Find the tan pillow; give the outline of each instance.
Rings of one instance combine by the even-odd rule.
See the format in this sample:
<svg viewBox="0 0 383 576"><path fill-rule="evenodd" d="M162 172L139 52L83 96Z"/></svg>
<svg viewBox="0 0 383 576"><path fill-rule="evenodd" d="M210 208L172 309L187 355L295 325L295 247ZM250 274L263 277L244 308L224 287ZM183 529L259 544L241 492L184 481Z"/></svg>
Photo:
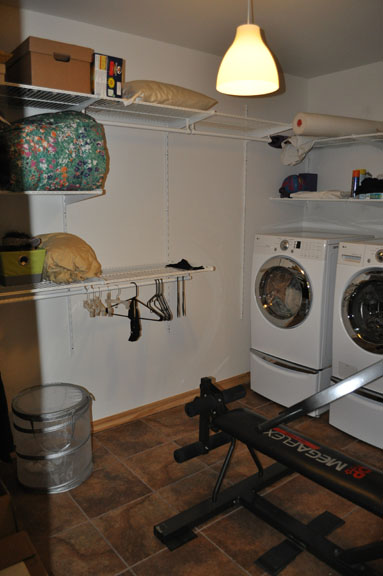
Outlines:
<svg viewBox="0 0 383 576"><path fill-rule="evenodd" d="M76 235L65 233L40 234L41 242L40 247L46 249L46 254L43 272L43 279L58 283L70 283L84 280L88 278L98 277L102 274L101 265L97 259L95 252L86 242Z"/></svg>
<svg viewBox="0 0 383 576"><path fill-rule="evenodd" d="M217 104L217 101L201 93L197 92L175 85L155 81L145 80L137 80L128 82L123 85L122 94L123 98L131 98L135 96L145 102L203 110L207 110Z"/></svg>

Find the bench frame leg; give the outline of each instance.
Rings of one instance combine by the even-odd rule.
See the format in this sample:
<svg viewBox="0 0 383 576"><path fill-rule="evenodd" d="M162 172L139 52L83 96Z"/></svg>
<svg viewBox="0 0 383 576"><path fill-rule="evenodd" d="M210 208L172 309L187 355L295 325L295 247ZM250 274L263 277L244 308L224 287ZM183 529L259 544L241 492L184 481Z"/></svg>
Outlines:
<svg viewBox="0 0 383 576"><path fill-rule="evenodd" d="M255 474L228 488L219 493L216 499L210 498L186 510L159 524L154 527L154 534L171 550L175 549L192 539L196 537L193 528L194 528L228 509L242 504L242 499L246 493L249 498L257 492L262 490L273 484L277 481L293 473L293 472L281 464L277 463L272 465L265 470L262 476Z"/></svg>
<svg viewBox="0 0 383 576"><path fill-rule="evenodd" d="M374 576L374 569L363 564L352 564L348 562L354 549L344 550L326 538L325 534L329 533L344 522L330 513L327 527L320 529L316 524L321 518L314 519L307 525L299 521L258 494L262 490L295 472L276 462L264 470L262 475L257 473L220 492L216 498L210 498L154 526L154 535L167 546L169 550L174 550L198 536L193 529L197 527L210 519L235 506L242 506L285 535L296 551L290 562L301 551L306 550L328 565L335 569L343 576ZM289 561L277 568L269 568L261 563L263 568L271 574L275 575L287 565ZM376 559L376 548L380 543L373 544ZM369 560L368 555L364 555L363 560Z"/></svg>

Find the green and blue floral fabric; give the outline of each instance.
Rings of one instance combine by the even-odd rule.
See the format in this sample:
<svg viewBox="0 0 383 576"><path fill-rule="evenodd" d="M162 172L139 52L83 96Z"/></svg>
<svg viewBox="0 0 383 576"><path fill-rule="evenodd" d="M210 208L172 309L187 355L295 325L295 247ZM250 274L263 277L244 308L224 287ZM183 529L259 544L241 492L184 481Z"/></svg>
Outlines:
<svg viewBox="0 0 383 576"><path fill-rule="evenodd" d="M41 191L47 190L58 191L83 190L87 191L103 188L107 167L107 151L103 126L87 115L79 112L65 111L33 116L9 125L3 124L0 130L0 187L12 191L24 191L28 190Z"/></svg>

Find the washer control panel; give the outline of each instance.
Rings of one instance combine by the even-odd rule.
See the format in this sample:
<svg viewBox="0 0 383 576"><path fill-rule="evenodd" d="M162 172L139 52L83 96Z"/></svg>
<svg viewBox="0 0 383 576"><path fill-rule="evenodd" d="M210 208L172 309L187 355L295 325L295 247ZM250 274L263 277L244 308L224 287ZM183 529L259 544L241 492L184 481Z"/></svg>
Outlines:
<svg viewBox="0 0 383 576"><path fill-rule="evenodd" d="M290 255L296 257L319 260L324 260L326 253L327 245L326 241L322 239L308 238L297 239L292 237L272 236L264 236L260 235L255 237L255 249L258 254L276 254L280 253L286 256Z"/></svg>

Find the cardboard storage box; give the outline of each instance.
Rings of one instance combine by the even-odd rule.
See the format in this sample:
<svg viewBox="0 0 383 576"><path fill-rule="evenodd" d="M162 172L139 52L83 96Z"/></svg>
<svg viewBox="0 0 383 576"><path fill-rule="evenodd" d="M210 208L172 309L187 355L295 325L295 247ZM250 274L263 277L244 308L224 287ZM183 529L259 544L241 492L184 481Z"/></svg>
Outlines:
<svg viewBox="0 0 383 576"><path fill-rule="evenodd" d="M3 569L6 574L18 575L43 576L48 576L47 572L44 567L27 533L22 531L6 537L0 540L0 576L2 576Z"/></svg>
<svg viewBox="0 0 383 576"><path fill-rule="evenodd" d="M93 50L89 48L35 37L29 37L14 50L12 58L7 63L6 80L10 82L47 87L77 92L90 93L90 84L91 64L93 57Z"/></svg>
<svg viewBox="0 0 383 576"><path fill-rule="evenodd" d="M42 274L46 251L47 250L39 248L33 250L11 251L6 251L0 252L0 283L7 286L33 283L40 282L42 278Z"/></svg>
<svg viewBox="0 0 383 576"><path fill-rule="evenodd" d="M124 60L121 58L95 53L93 58L92 81L92 87L93 93L101 97L122 98L122 83L124 79Z"/></svg>

